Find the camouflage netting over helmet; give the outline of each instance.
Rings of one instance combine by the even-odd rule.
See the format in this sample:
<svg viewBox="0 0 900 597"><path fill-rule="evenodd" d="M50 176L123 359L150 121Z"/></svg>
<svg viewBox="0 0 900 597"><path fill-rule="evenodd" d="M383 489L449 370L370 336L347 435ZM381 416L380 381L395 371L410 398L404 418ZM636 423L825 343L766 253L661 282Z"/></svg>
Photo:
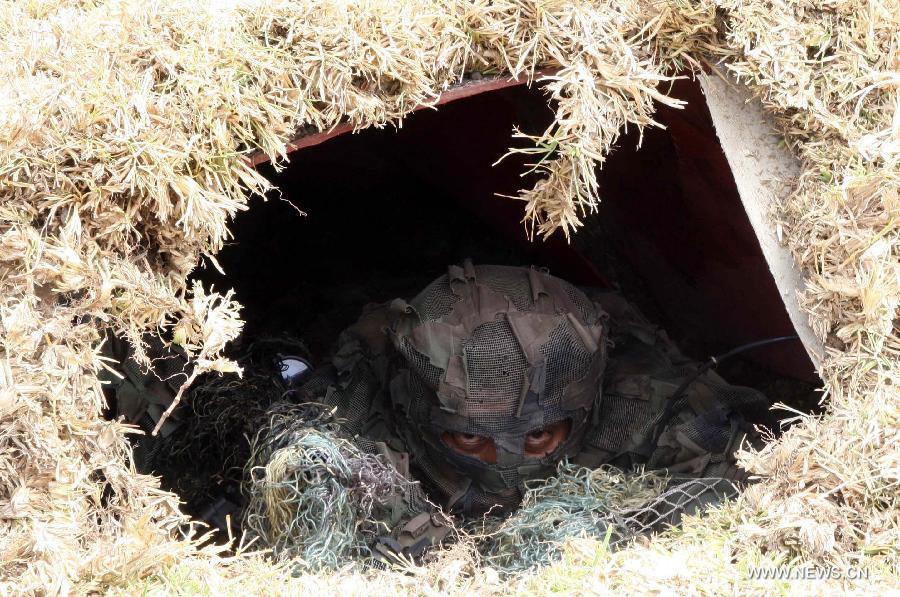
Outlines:
<svg viewBox="0 0 900 597"><path fill-rule="evenodd" d="M601 378L607 359L606 313L574 286L541 270L500 266L473 266L468 260L462 267L453 266L407 304L398 305L407 313L390 330L392 341L409 366L392 378L390 393L393 405L407 416L398 424L416 464L433 490L444 496L449 509L469 513L482 511L494 506L513 507L521 500L524 481L551 476L559 460L578 454L600 396ZM553 452L541 458L527 458L524 447L527 434L561 421L569 421L570 434ZM497 455L496 463L487 463L451 450L440 438L446 432L468 434L493 439Z"/></svg>

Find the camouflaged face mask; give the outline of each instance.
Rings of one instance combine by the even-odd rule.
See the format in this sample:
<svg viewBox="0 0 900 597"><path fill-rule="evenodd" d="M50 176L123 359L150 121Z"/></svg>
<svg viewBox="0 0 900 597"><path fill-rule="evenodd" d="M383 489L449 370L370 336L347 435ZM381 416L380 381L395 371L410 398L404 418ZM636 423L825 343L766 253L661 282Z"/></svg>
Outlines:
<svg viewBox="0 0 900 597"><path fill-rule="evenodd" d="M408 303L396 301L394 306L405 314L390 329L391 340L408 365L391 381L391 400L395 408L405 413L403 431L416 464L448 500L449 506L468 511L484 510L496 505L513 507L520 500L525 480L549 477L560 460L578 452L595 406L599 403L601 380L607 356L606 314L573 285L535 269L500 266L474 266L468 261L462 267L453 266ZM525 454L525 436L561 421L568 421L569 434L552 453L538 459ZM448 432L491 439L496 456L495 462L487 462L457 452L441 438Z"/></svg>

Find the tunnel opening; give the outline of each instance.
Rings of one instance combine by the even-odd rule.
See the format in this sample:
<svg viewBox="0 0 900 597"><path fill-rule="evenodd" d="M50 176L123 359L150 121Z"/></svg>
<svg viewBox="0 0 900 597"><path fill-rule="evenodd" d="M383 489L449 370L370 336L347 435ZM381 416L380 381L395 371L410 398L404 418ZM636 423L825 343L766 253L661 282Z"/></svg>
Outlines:
<svg viewBox="0 0 900 597"><path fill-rule="evenodd" d="M513 126L532 133L545 129L553 117L539 91L520 86L493 91L415 114L398 129L370 130L338 137L296 153L290 165L278 172L268 163L259 167L280 190L264 202L258 200L233 223L234 240L218 255L226 276L207 266L197 273L207 283L234 288L244 307L245 337L288 332L307 339L316 358L325 358L340 330L352 323L366 303L412 296L449 265L470 257L477 263L538 266L577 285L618 289L661 326L688 355L701 360L747 342L794 333L779 293L744 212L697 83L680 80L672 94L690 102L684 111L659 106L658 119L666 128L627 131L599 174L602 202L568 244L559 232L547 240L528 240L522 220L523 203L507 198L535 181L526 175L524 160L516 155L495 163L508 149ZM780 344L738 359L754 374L816 383L815 370L800 342ZM786 403L809 411L818 398L799 395L786 398Z"/></svg>
<svg viewBox="0 0 900 597"><path fill-rule="evenodd" d="M341 331L354 322L367 304L411 297L454 264L470 257L475 263L539 267L580 287L614 289L667 332L684 353L699 362L756 340L793 334L793 327L742 206L697 83L680 80L671 93L690 102L684 111L659 106L658 119L666 128L627 131L599 173L603 202L568 243L561 234L529 242L522 223L523 203L506 197L533 183L523 158L515 155L496 163L507 151L513 126L532 134L543 130L553 118L539 90L517 85L480 94L412 115L397 129L368 130L333 137L296 153L287 167L258 166L278 189L264 200L257 199L232 223L233 238L217 256L225 275L206 263L194 275L215 288L234 288L246 323L237 351L261 338L288 337L303 342L303 355L315 366L330 359ZM243 447L238 453L211 452L208 458L189 457L158 470L165 486L183 496L187 511L218 526L236 526L241 500L239 485L253 430L226 424L216 435ZM747 352L721 365L719 371L728 382L760 389L770 400L804 412L816 412L820 395L814 368L800 342L786 342ZM205 407L187 404L189 418Z"/></svg>

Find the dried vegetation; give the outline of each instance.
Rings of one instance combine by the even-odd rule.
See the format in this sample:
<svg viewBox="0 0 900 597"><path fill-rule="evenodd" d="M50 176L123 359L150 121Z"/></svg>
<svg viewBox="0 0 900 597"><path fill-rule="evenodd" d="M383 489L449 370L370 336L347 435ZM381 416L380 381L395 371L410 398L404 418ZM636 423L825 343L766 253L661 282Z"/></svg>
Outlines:
<svg viewBox="0 0 900 597"><path fill-rule="evenodd" d="M0 572L7 592L67 593L100 590L230 593L288 592L395 593L591 590L767 591L774 587L747 579L747 566L790 561L869 568L873 584L896 587L900 512L900 341L896 322L900 282L900 167L900 8L895 0L713 0L497 1L422 0L294 1L8 0L0 3ZM202 255L211 260L228 236L228 221L269 184L245 160L251 150L283 158L286 141L298 130L327 129L346 119L358 128L398 123L415 106L432 102L467 71L520 75L551 67L557 72L545 83L558 118L523 150L535 152L542 180L522 193L528 230L541 235L573 231L599 198L593 171L625 126L652 126L653 102L674 103L664 95L666 77L702 63L717 63L746 83L769 109L804 169L775 222L808 281L801 298L814 328L829 346L821 370L829 407L822 418L806 418L760 454L745 454L745 462L765 479L737 502L661 537L612 553L589 540L569 542L558 563L502 587L463 544L412 574L347 572L296 578L254 556L226 560L182 537L176 499L132 468L124 425L105 421L97 372L103 365L97 351L104 325L138 343L144 331L165 330L197 360L196 372L234 369L219 351L239 330L238 305L228 296L185 282ZM850 586L833 579L814 586L817 592ZM797 583L773 588L807 590Z"/></svg>

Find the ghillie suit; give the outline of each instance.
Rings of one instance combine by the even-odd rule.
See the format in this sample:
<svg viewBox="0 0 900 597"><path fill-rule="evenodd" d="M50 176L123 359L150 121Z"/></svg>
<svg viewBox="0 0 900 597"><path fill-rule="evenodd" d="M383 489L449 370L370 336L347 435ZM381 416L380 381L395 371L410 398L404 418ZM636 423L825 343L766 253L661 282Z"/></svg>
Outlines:
<svg viewBox="0 0 900 597"><path fill-rule="evenodd" d="M696 491L679 493L684 498L656 516L651 523L676 522L683 511L692 511L735 490L729 481L744 480L732 457L740 442L754 434L749 423L764 417L770 403L756 390L727 384L721 377L682 355L668 337L619 296L609 292L583 291L543 270L503 266L474 266L469 262L452 267L407 303L401 299L368 307L357 322L341 334L335 356L289 397L293 403L317 403L333 410L339 434L356 447L345 451L349 462L372 468L360 454L374 454L406 479L420 481L395 492L380 492L378 509L383 519L373 550L384 557L399 552L412 557L448 535L450 527L437 510L470 518L516 510L528 485L553 476L562 460L592 468L608 463L628 472L638 466L665 470L677 482L687 477L721 479ZM272 545L285 543L269 519L283 508L256 490L266 482L267 459L296 440L310 443L309 427L302 420L286 431L282 409L277 428L261 435L251 464L247 526ZM447 433L487 438L495 449L496 458L491 463L459 453L446 442ZM548 453L529 457L523 448L527 436L564 421L568 427L565 438ZM301 470L286 484L280 476L278 491L303 492L322 480ZM316 451L316 467L339 456ZM297 536L295 524L283 528L286 535Z"/></svg>

